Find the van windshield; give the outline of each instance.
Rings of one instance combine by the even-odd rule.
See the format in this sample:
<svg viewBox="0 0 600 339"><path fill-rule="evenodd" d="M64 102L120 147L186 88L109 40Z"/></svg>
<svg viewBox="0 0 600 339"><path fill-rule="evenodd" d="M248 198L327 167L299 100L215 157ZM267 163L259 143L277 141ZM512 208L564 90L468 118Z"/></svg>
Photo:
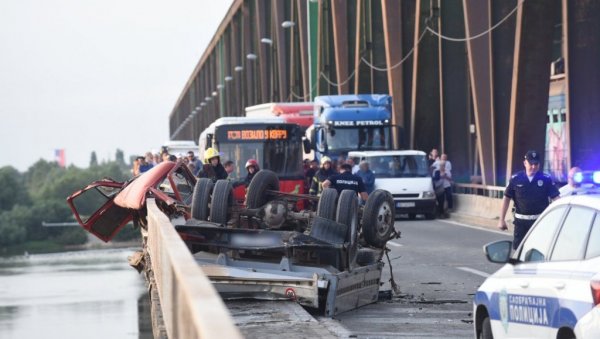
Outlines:
<svg viewBox="0 0 600 339"><path fill-rule="evenodd" d="M396 178L419 177L429 177L428 163L425 155L395 155L393 156L373 156L366 159L369 162L370 168L374 173L376 178Z"/></svg>

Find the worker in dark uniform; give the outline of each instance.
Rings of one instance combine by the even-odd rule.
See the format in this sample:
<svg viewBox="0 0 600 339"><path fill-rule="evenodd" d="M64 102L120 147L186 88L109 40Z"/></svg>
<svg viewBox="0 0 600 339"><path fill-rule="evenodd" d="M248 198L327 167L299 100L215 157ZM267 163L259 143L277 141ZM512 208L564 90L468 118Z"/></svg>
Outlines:
<svg viewBox="0 0 600 339"><path fill-rule="evenodd" d="M205 163L202 168L202 170L199 174L199 177L203 177L211 179L214 182L221 179L227 179L228 175L225 169L220 161L220 153L216 149L212 148L208 148L204 153Z"/></svg>
<svg viewBox="0 0 600 339"><path fill-rule="evenodd" d="M338 192L338 194L347 189L355 191L361 198L362 200L366 201L368 197L365 186L362 180L362 178L356 175L352 174L352 167L349 163L345 163L340 166L340 173L332 175L328 179L323 182L323 188L335 188Z"/></svg>
<svg viewBox="0 0 600 339"><path fill-rule="evenodd" d="M559 192L552 180L549 176L539 171L540 164L538 152L531 150L524 155L524 165L525 169L512 176L505 190L498 228L502 230L508 230L505 219L511 198L514 202L514 234L513 249L517 248L529 230L536 220L549 204L550 200L556 200L559 196Z"/></svg>

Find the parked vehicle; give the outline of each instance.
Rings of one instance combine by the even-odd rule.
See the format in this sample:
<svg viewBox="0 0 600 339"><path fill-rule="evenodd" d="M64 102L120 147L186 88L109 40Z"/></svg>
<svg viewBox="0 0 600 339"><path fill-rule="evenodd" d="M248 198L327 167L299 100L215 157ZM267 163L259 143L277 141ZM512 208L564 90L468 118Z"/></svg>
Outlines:
<svg viewBox="0 0 600 339"><path fill-rule="evenodd" d="M436 211L436 197L431 176L428 167L426 153L418 150L400 150L396 151L350 151L347 156L354 159L355 163L362 161L367 161L375 176L375 189L387 189L393 195L396 214L408 214L409 218L414 218L418 214L423 214L428 219L434 219Z"/></svg>
<svg viewBox="0 0 600 339"><path fill-rule="evenodd" d="M590 194L576 195L562 198L552 203L536 221L517 250L511 254L512 241L499 241L483 246L488 261L507 264L487 279L475 294L473 318L476 338L600 338L600 194ZM600 185L600 172L596 173L595 183Z"/></svg>
<svg viewBox="0 0 600 339"><path fill-rule="evenodd" d="M346 155L347 151L366 150L391 150L394 146L392 129L397 128L392 126L391 97L387 95L372 95L362 94L360 95L343 95L321 96L316 97L314 103L314 122L312 127L307 130L307 138L304 147L306 153L314 149L317 160L326 155L335 160L340 155ZM399 140L403 139L400 134Z"/></svg>
<svg viewBox="0 0 600 339"><path fill-rule="evenodd" d="M303 133L309 126L313 125L313 118L314 104L311 102L273 102L271 103L267 103L246 107L245 111L246 113L246 117L253 118L261 118L278 117L283 118L285 122L298 124L301 128Z"/></svg>
<svg viewBox="0 0 600 339"><path fill-rule="evenodd" d="M192 140L171 140L166 142L165 142L161 148L161 150L166 150L169 154L176 155L186 155L190 150L196 154L198 150L197 144Z"/></svg>
<svg viewBox="0 0 600 339"><path fill-rule="evenodd" d="M299 125L286 123L283 118L264 118L229 117L217 119L201 133L199 141L201 157L205 149L211 147L217 149L221 155L221 161L231 160L234 164L234 170L230 175L230 181L235 182L241 182L247 175L245 164L250 159L255 159L261 169L267 169L276 173L281 183L281 190L285 192L304 193L304 177L302 159L302 133ZM235 190L234 197L239 202L243 202L245 194L246 185L238 185Z"/></svg>

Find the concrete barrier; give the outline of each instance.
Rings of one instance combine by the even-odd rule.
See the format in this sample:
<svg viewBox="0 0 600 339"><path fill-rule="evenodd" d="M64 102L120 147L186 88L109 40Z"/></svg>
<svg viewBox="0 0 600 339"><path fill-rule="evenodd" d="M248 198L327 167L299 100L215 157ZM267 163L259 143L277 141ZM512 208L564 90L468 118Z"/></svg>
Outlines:
<svg viewBox="0 0 600 339"><path fill-rule="evenodd" d="M169 219L158 208L154 199L147 199L148 217L148 228L147 249L151 259L152 268L161 305L165 327L169 338L242 338L220 296L194 260L188 249L175 230Z"/></svg>
<svg viewBox="0 0 600 339"><path fill-rule="evenodd" d="M472 184L457 184L455 188L458 193L453 194L454 202L454 210L450 217L455 220L495 229L500 217L500 212L503 200L503 195L504 187L487 186ZM512 201L506 216L507 225L512 229L512 213L510 213L512 206Z"/></svg>

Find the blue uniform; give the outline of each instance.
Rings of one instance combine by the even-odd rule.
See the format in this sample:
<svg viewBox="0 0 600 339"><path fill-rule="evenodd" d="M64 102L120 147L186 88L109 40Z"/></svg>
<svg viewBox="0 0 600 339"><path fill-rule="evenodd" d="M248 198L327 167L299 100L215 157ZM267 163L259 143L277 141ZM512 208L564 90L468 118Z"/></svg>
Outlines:
<svg viewBox="0 0 600 339"><path fill-rule="evenodd" d="M515 212L514 225L514 237L513 248L516 249L537 218L546 208L549 204L549 198L553 199L559 196L559 192L551 178L549 176L538 171L530 182L525 171L521 171L511 177L508 185L505 190L504 195L514 201Z"/></svg>
<svg viewBox="0 0 600 339"><path fill-rule="evenodd" d="M349 172L344 172L339 174L335 174L331 176L327 179L331 182L331 187L336 189L339 195L344 189L352 190L358 193L366 192L366 189L361 177L354 175Z"/></svg>

